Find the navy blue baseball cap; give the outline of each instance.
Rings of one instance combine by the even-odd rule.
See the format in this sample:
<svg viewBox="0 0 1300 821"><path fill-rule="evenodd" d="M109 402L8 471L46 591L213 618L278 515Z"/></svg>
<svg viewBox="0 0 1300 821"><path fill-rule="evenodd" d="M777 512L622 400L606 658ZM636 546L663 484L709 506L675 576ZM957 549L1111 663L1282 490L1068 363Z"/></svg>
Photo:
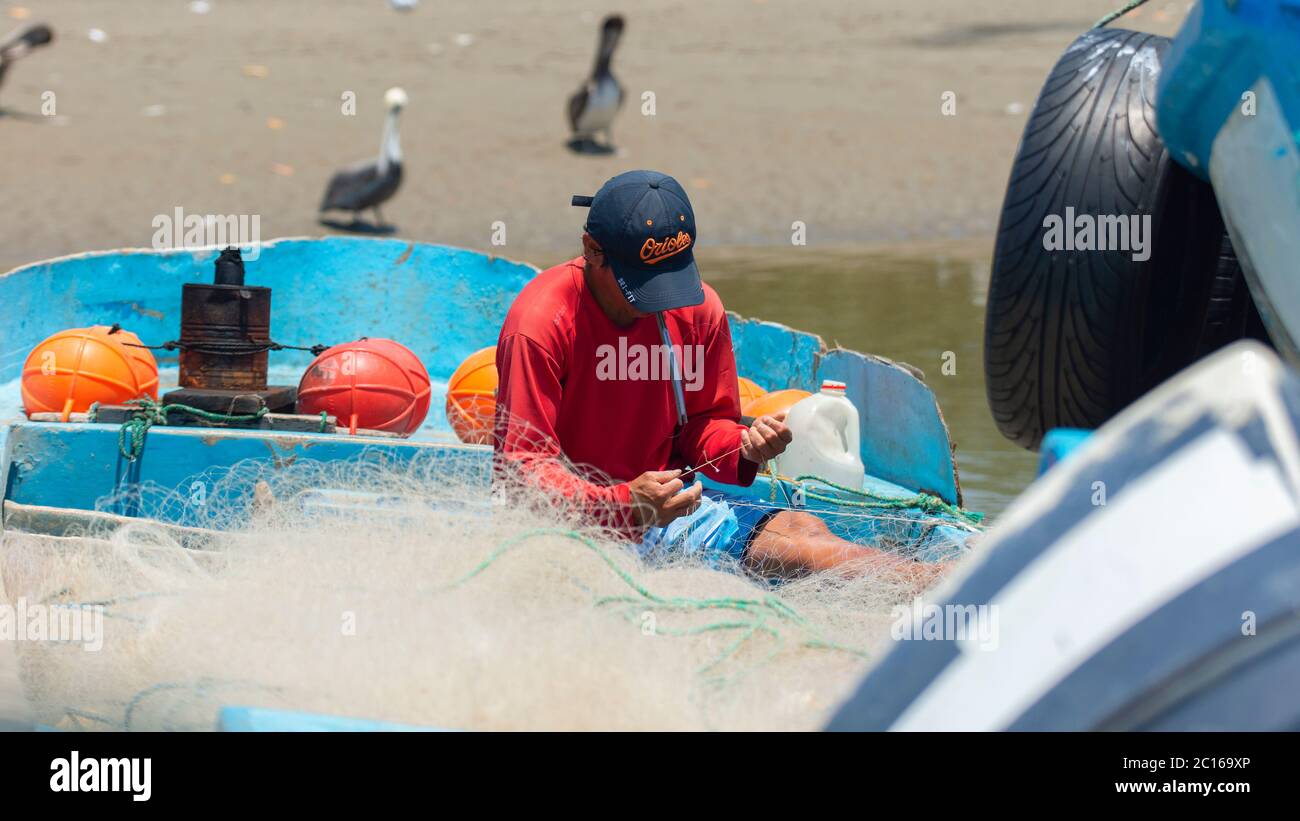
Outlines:
<svg viewBox="0 0 1300 821"><path fill-rule="evenodd" d="M601 246L625 296L635 309L649 313L702 304L705 296L693 254L696 238L695 219L689 199L679 183L672 177L655 171L638 170L623 173L607 181L594 197L573 196L572 205L591 207L585 229Z"/></svg>

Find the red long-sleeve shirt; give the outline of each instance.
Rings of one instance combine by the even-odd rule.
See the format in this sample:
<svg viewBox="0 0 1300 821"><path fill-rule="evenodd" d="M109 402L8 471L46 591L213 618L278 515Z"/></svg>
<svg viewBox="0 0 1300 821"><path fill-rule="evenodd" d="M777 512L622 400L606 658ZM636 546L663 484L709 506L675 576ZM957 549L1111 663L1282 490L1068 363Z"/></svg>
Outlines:
<svg viewBox="0 0 1300 821"><path fill-rule="evenodd" d="M580 257L540 273L516 298L503 324L496 353L499 382L495 428L497 457L512 460L532 483L565 496L602 524L634 535L628 481L646 471L698 466L740 446L742 430L737 375L728 322L720 298L706 283L704 304L665 312L665 319L673 344L679 346L688 421L674 439L678 421L670 373L662 354L664 345L654 316L639 319L624 328L613 323L599 306L583 279L583 261ZM710 478L729 484L750 485L759 467L736 452L701 471ZM579 469L576 474L554 457L562 454Z"/></svg>

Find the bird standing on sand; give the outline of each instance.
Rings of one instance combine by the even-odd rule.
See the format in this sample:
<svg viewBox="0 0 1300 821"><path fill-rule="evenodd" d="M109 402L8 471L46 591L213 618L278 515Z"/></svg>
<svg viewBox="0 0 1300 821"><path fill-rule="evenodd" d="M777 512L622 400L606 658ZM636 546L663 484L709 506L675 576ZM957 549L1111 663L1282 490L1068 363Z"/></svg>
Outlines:
<svg viewBox="0 0 1300 821"><path fill-rule="evenodd" d="M603 22L594 66L591 75L580 89L569 100L568 113L573 135L568 144L569 148L579 153L610 153L613 149L610 136L610 126L624 99L624 91L610 70L611 59L625 25L620 15L609 15ZM596 133L602 133L606 141L603 145L595 140Z"/></svg>
<svg viewBox="0 0 1300 821"><path fill-rule="evenodd" d="M11 64L28 53L34 48L48 44L53 38L52 30L46 25L42 24L35 24L23 29L17 30L0 41L0 83L3 83L4 76Z"/></svg>
<svg viewBox="0 0 1300 821"><path fill-rule="evenodd" d="M393 87L387 91L384 98L388 111L384 127L378 159L358 162L339 171L331 178L320 207L319 211L344 210L353 212L353 229L360 226L358 213L365 209L373 209L376 217L376 229L385 228L379 207L396 193L402 180L402 159L399 136L399 115L408 102L407 94L400 88Z"/></svg>

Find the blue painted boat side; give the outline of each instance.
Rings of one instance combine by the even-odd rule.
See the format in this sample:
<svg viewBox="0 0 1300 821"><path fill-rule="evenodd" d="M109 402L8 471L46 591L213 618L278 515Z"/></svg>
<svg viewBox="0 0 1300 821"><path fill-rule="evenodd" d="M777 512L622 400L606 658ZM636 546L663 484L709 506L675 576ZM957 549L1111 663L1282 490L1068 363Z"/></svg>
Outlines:
<svg viewBox="0 0 1300 821"><path fill-rule="evenodd" d="M395 338L417 353L432 375L445 379L468 354L496 341L503 318L516 294L537 272L533 266L462 249L401 240L334 237L326 239L282 239L261 244L258 257L247 261L248 283L274 289L271 334L279 342L298 345L333 344L366 336ZM153 345L178 337L182 283L210 281L217 251L142 251L90 253L26 266L0 276L0 304L6 305L6 322L0 325L0 382L16 378L27 353L44 338L65 328L119 322ZM311 357L307 352L285 351L272 354L274 363L305 366Z"/></svg>
<svg viewBox="0 0 1300 821"><path fill-rule="evenodd" d="M332 461L382 459L393 465L421 460L420 468L436 473L441 468L460 477L479 475L486 489L490 476L490 449L482 446L317 434L268 434L256 431L171 427L154 427L148 432L146 448L136 462L128 462L118 451L118 426L73 423L65 424L18 423L10 427L6 450L6 500L23 504L105 512L129 516L144 515L174 524L203 526L205 510L182 503L194 482L204 482L208 492L233 466L251 459L270 467L293 464L296 460ZM140 510L141 500L134 490L143 486L159 492L181 491L164 506Z"/></svg>
<svg viewBox="0 0 1300 821"><path fill-rule="evenodd" d="M1267 76L1292 127L1293 150L1300 149L1300 24L1300 0L1214 0L1196 3L1175 39L1161 70L1157 100L1157 123L1160 136L1175 159L1208 182L1213 143L1227 120L1243 103L1243 94Z"/></svg>
<svg viewBox="0 0 1300 821"><path fill-rule="evenodd" d="M1300 204L1300 0L1215 0L1197 4L1178 35L1162 70L1157 100L1158 128L1173 157L1212 184L1236 255L1272 343L1294 365L1300 365L1300 281L1294 276Z"/></svg>
<svg viewBox="0 0 1300 821"><path fill-rule="evenodd" d="M826 348L820 337L775 323L754 319L746 319L734 314L728 314L738 374L750 378L769 391L793 388L815 392L819 384L817 373L819 358Z"/></svg>
<svg viewBox="0 0 1300 821"><path fill-rule="evenodd" d="M220 709L216 729L225 732L448 732L446 729L312 713L237 706L227 706Z"/></svg>
<svg viewBox="0 0 1300 821"><path fill-rule="evenodd" d="M1055 428L1047 432L1042 441L1040 449L1040 460L1037 476L1041 476L1077 449L1092 435L1093 431L1074 428Z"/></svg>

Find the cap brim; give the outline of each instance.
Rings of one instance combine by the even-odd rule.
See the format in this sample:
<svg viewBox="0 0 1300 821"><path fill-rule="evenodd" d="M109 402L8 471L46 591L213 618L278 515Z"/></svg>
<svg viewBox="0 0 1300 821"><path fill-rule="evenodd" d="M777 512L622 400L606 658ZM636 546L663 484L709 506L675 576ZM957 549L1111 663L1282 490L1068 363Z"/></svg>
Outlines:
<svg viewBox="0 0 1300 821"><path fill-rule="evenodd" d="M680 259L668 259L651 268L637 264L625 263L612 256L606 257L625 296L635 309L649 313L699 305L704 302L704 293L700 276L692 253L679 254Z"/></svg>

